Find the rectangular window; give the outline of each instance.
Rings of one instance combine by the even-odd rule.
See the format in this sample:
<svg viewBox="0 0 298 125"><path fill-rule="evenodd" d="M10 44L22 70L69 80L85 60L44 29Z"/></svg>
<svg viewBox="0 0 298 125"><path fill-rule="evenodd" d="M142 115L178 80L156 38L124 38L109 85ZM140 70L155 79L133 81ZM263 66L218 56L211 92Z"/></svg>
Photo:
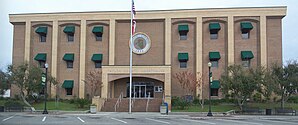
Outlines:
<svg viewBox="0 0 298 125"><path fill-rule="evenodd" d="M214 61L211 61L212 67L216 67L217 69L218 65L218 60Z"/></svg>
<svg viewBox="0 0 298 125"><path fill-rule="evenodd" d="M74 34L67 34L68 42L73 42L74 40Z"/></svg>
<svg viewBox="0 0 298 125"><path fill-rule="evenodd" d="M243 67L249 68L250 66L250 60L243 60L242 63Z"/></svg>
<svg viewBox="0 0 298 125"><path fill-rule="evenodd" d="M218 33L217 32L215 33L210 33L210 39L213 40L214 39L218 39Z"/></svg>
<svg viewBox="0 0 298 125"><path fill-rule="evenodd" d="M68 61L66 62L67 64L67 68L73 68L73 61Z"/></svg>
<svg viewBox="0 0 298 125"><path fill-rule="evenodd" d="M187 68L187 62L180 62L180 68Z"/></svg>
<svg viewBox="0 0 298 125"><path fill-rule="evenodd" d="M180 40L187 40L187 35L181 35L180 33Z"/></svg>
<svg viewBox="0 0 298 125"><path fill-rule="evenodd" d="M102 34L98 33L99 34L95 34L96 41L102 41Z"/></svg>
<svg viewBox="0 0 298 125"><path fill-rule="evenodd" d="M154 88L154 92L162 92L163 88L162 86L155 86Z"/></svg>
<svg viewBox="0 0 298 125"><path fill-rule="evenodd" d="M66 88L65 91L66 89L66 95L72 95L72 90L74 89L70 88Z"/></svg>
<svg viewBox="0 0 298 125"><path fill-rule="evenodd" d="M45 62L43 61L39 61L39 64L40 68L45 68Z"/></svg>
<svg viewBox="0 0 298 125"><path fill-rule="evenodd" d="M242 39L249 39L249 32L242 32Z"/></svg>
<svg viewBox="0 0 298 125"><path fill-rule="evenodd" d="M102 66L102 62L95 62L95 68L101 68Z"/></svg>
<svg viewBox="0 0 298 125"><path fill-rule="evenodd" d="M40 42L46 42L46 35L39 35L40 37Z"/></svg>
<svg viewBox="0 0 298 125"><path fill-rule="evenodd" d="M218 89L211 88L211 96L218 96Z"/></svg>

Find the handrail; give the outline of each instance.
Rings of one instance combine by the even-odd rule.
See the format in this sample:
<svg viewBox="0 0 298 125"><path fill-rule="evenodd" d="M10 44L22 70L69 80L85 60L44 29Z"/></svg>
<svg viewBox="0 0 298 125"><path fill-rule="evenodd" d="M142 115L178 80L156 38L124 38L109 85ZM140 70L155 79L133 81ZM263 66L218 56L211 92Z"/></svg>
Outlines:
<svg viewBox="0 0 298 125"><path fill-rule="evenodd" d="M146 111L147 113L148 110L149 103L150 95L150 91L147 98Z"/></svg>
<svg viewBox="0 0 298 125"><path fill-rule="evenodd" d="M135 97L132 99L131 106L132 107L134 107Z"/></svg>
<svg viewBox="0 0 298 125"><path fill-rule="evenodd" d="M121 100L123 97L123 92L121 92L119 96L115 105L114 104L115 112L117 111L117 108L119 108Z"/></svg>

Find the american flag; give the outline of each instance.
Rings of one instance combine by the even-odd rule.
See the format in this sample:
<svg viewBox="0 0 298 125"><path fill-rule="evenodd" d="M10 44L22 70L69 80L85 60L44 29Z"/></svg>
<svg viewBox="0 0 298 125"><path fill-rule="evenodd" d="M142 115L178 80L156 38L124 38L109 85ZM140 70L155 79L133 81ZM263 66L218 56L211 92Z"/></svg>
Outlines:
<svg viewBox="0 0 298 125"><path fill-rule="evenodd" d="M134 0L132 0L132 11L131 9L132 17L132 32L131 30L132 34L132 36L135 32L136 26L136 22L135 17L136 13L134 4Z"/></svg>

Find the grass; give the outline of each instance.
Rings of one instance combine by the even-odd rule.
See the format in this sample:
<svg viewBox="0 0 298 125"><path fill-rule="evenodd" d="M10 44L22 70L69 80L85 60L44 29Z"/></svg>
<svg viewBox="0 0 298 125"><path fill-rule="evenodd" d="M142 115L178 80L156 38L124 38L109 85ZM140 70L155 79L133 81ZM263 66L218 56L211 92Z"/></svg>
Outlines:
<svg viewBox="0 0 298 125"><path fill-rule="evenodd" d="M72 103L72 104L68 102L58 102L56 106L56 104L55 101L48 101L47 104L47 109L50 110L56 110L71 111L84 111L89 109L89 106L87 105L83 108L78 108L76 104ZM42 101L39 103L35 103L31 105L37 110L43 110L44 108L44 102ZM3 106L4 104L7 100L0 100L0 106ZM24 102L18 101L22 103Z"/></svg>
<svg viewBox="0 0 298 125"><path fill-rule="evenodd" d="M172 108L172 112L208 112L209 106L208 108L208 104L205 104L203 110L200 105L194 105L190 106L187 108L183 110L176 108L178 107L173 106ZM239 107L233 104L220 104L216 105L212 105L211 108L213 112L226 112L232 110L238 111L240 110ZM279 108L280 106L280 102L275 102L271 103L249 103L245 106L254 107L259 107L261 109L270 109ZM296 110L298 110L298 104L294 103L285 103L285 107L290 107Z"/></svg>
<svg viewBox="0 0 298 125"><path fill-rule="evenodd" d="M50 110L57 110L72 111L81 111L88 110L89 108L89 106L85 106L84 108L78 108L76 104L71 104L68 102L58 102L56 105L55 101L48 101L47 104L47 109ZM42 102L40 103L34 103L32 106L37 110L43 110L44 108L44 103Z"/></svg>
<svg viewBox="0 0 298 125"><path fill-rule="evenodd" d="M207 106L209 105L204 105L204 106L203 110L200 105L195 105L188 107L189 108L183 110L179 109L178 108L173 106L172 108L172 112L208 112L209 107ZM213 112L225 112L227 111L237 109L235 108L238 108L233 105L212 105L211 107Z"/></svg>

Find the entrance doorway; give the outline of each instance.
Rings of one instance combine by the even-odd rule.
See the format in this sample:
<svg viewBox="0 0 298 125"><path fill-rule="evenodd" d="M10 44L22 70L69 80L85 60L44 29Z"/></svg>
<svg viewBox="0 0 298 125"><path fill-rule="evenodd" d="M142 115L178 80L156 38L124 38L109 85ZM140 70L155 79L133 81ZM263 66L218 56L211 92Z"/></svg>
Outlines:
<svg viewBox="0 0 298 125"><path fill-rule="evenodd" d="M147 97L147 94L145 93L146 91L146 85L135 85L135 87L134 85L132 89L133 97L134 98L143 98Z"/></svg>
<svg viewBox="0 0 298 125"><path fill-rule="evenodd" d="M132 85L133 85L132 88L132 92L131 94L132 98L146 98L148 97L153 98L154 96L154 83L152 82L133 82ZM127 97L129 97L129 83L127 83Z"/></svg>

